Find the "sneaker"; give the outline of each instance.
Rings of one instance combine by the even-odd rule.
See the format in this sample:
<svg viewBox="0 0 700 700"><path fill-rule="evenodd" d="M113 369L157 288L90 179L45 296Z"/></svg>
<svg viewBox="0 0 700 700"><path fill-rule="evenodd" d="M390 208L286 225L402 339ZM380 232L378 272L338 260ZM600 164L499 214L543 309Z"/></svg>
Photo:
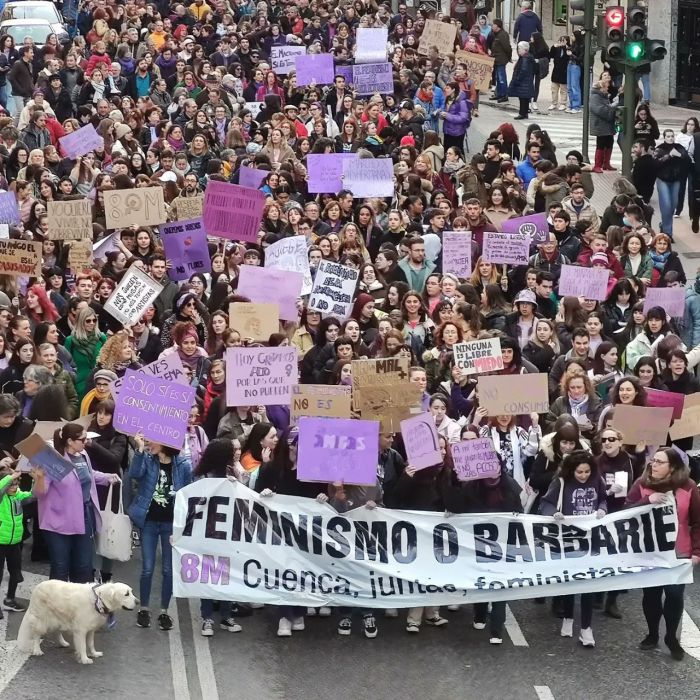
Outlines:
<svg viewBox="0 0 700 700"><path fill-rule="evenodd" d="M313 617L317 615L317 611L315 607L307 607L306 611L306 615L310 617Z"/></svg>
<svg viewBox="0 0 700 700"><path fill-rule="evenodd" d="M233 633L242 632L242 626L236 622L232 616L220 622L220 629L228 631Z"/></svg>
<svg viewBox="0 0 700 700"><path fill-rule="evenodd" d="M349 636L352 631L352 621L350 617L342 617L338 624L337 631L339 635L345 636Z"/></svg>
<svg viewBox="0 0 700 700"><path fill-rule="evenodd" d="M593 635L592 630L589 626L588 628L582 628L580 631L579 640L581 644L585 647L595 647L595 641Z"/></svg>
<svg viewBox="0 0 700 700"><path fill-rule="evenodd" d="M398 617L398 609L394 608L389 608L384 610L384 617L387 618L393 619Z"/></svg>
<svg viewBox="0 0 700 700"><path fill-rule="evenodd" d="M555 102L548 107L548 111L552 111L557 109L557 105Z"/></svg>
<svg viewBox="0 0 700 700"><path fill-rule="evenodd" d="M489 638L489 643L493 645L500 645L504 642L503 641L501 636L493 635Z"/></svg>
<svg viewBox="0 0 700 700"><path fill-rule="evenodd" d="M363 618L364 630L365 637L371 639L376 637L378 632L374 615L368 615Z"/></svg>
<svg viewBox="0 0 700 700"><path fill-rule="evenodd" d="M460 605L454 604L452 604L447 606L447 610L450 611L457 611L460 609Z"/></svg>
<svg viewBox="0 0 700 700"><path fill-rule="evenodd" d="M639 646L640 649L646 651L656 649L658 645L658 636L647 635L640 643Z"/></svg>
<svg viewBox="0 0 700 700"><path fill-rule="evenodd" d="M332 613L331 608L327 606L322 606L318 611L318 616L323 617L330 617Z"/></svg>
<svg viewBox="0 0 700 700"><path fill-rule="evenodd" d="M205 619L202 623L201 628L201 635L205 637L212 637L214 634L213 624L213 620L209 619Z"/></svg>
<svg viewBox="0 0 700 700"><path fill-rule="evenodd" d="M573 626L574 620L569 618L563 618L562 623L560 635L563 637L573 637Z"/></svg>
<svg viewBox="0 0 700 700"><path fill-rule="evenodd" d="M484 630L486 626L486 622L474 621L473 624L474 629L479 630Z"/></svg>
<svg viewBox="0 0 700 700"><path fill-rule="evenodd" d="M150 611L146 610L139 610L137 614L137 620L136 625L142 628L149 628L151 625L151 616Z"/></svg>
<svg viewBox="0 0 700 700"><path fill-rule="evenodd" d="M163 631L169 631L172 629L173 625L172 619L169 614L165 613L161 613L158 618L159 629Z"/></svg>
<svg viewBox="0 0 700 700"><path fill-rule="evenodd" d="M436 617L430 618L426 618L426 623L427 625L439 627L448 624L449 620L438 615Z"/></svg>
<svg viewBox="0 0 700 700"><path fill-rule="evenodd" d="M536 112L540 111L536 102L532 102L530 107L531 111Z"/></svg>
<svg viewBox="0 0 700 700"><path fill-rule="evenodd" d="M509 102L509 98L507 97L502 97L497 100L497 103L505 103Z"/></svg>
<svg viewBox="0 0 700 700"><path fill-rule="evenodd" d="M513 118L516 120L520 120L527 119L527 116L523 115L517 115Z"/></svg>
<svg viewBox="0 0 700 700"><path fill-rule="evenodd" d="M304 616L298 617L293 619L291 627L292 631L302 631L305 629Z"/></svg>
<svg viewBox="0 0 700 700"><path fill-rule="evenodd" d="M558 108L559 111L565 111L567 109L565 105L561 104Z"/></svg>
<svg viewBox="0 0 700 700"><path fill-rule="evenodd" d="M581 108L575 108L570 110L570 113L575 114L581 113Z"/></svg>
<svg viewBox="0 0 700 700"><path fill-rule="evenodd" d="M674 637L665 636L664 641L670 652L673 659L679 661L683 661L685 654L684 650L677 639Z"/></svg>
<svg viewBox="0 0 700 700"><path fill-rule="evenodd" d="M414 633L419 633L420 629L420 625L414 622L408 622L406 627L406 631L409 633L416 634Z"/></svg>
<svg viewBox="0 0 700 700"><path fill-rule="evenodd" d="M680 218L681 215L677 213L674 213L673 218Z"/></svg>
<svg viewBox="0 0 700 700"><path fill-rule="evenodd" d="M16 612L23 612L27 609L18 603L15 598L11 599L7 598L3 600L2 607L4 610Z"/></svg>
<svg viewBox="0 0 700 700"><path fill-rule="evenodd" d="M278 637L292 637L292 625L289 619L283 617L279 621L278 629L277 634Z"/></svg>

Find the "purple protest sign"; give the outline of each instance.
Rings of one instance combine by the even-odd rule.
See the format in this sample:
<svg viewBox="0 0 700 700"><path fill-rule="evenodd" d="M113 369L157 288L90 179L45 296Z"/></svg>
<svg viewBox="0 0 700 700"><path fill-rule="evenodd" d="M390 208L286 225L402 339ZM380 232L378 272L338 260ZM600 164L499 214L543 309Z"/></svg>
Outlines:
<svg viewBox="0 0 700 700"><path fill-rule="evenodd" d="M347 159L356 159L358 154L353 153L307 154L308 181L308 189L309 193L334 193L344 188L342 177L343 173L343 161Z"/></svg>
<svg viewBox="0 0 700 700"><path fill-rule="evenodd" d="M345 484L374 486L377 481L377 458L379 446L379 421L330 418L300 417L297 465L297 476L301 481L324 482L341 482Z"/></svg>
<svg viewBox="0 0 700 700"><path fill-rule="evenodd" d="M20 214L15 192L0 192L0 223L18 225L21 223Z"/></svg>
<svg viewBox="0 0 700 700"><path fill-rule="evenodd" d="M531 241L539 243L547 241L549 234L549 227L546 213L537 213L526 216L505 220L501 225L502 232L507 233L514 233L530 236Z"/></svg>
<svg viewBox="0 0 700 700"><path fill-rule="evenodd" d="M408 462L414 468L421 469L440 464L442 460L434 417L428 412L401 421L400 425Z"/></svg>
<svg viewBox="0 0 700 700"><path fill-rule="evenodd" d="M258 189L267 176L270 174L270 170L263 170L246 166L241 166L239 173L239 186L248 187L254 189Z"/></svg>
<svg viewBox="0 0 700 700"><path fill-rule="evenodd" d="M347 87L351 87L353 83L353 66L348 66L339 65L335 66L335 75L341 75L345 78Z"/></svg>
<svg viewBox="0 0 700 700"><path fill-rule="evenodd" d="M603 301L607 298L607 290L610 274L608 268L586 267L575 265L562 265L559 281L558 292L560 296L573 296L587 299Z"/></svg>
<svg viewBox="0 0 700 700"><path fill-rule="evenodd" d="M262 191L255 189L218 181L209 181L205 193L203 209L203 220L206 233L212 236L220 236L231 240L257 242L258 234L265 202L265 196Z"/></svg>
<svg viewBox="0 0 700 700"><path fill-rule="evenodd" d="M391 63L386 62L382 63L362 64L353 66L353 84L358 95L371 95L378 91L381 94L390 94L394 92L394 83L392 67Z"/></svg>
<svg viewBox="0 0 700 700"><path fill-rule="evenodd" d="M333 83L335 74L333 55L325 53L323 54L314 54L300 55L295 58L295 64L297 79L297 86L308 85L314 83L317 85Z"/></svg>
<svg viewBox="0 0 700 700"><path fill-rule="evenodd" d="M234 347L226 349L226 397L228 406L266 405L287 405L291 404L292 388L298 384L297 360L298 356L296 347L258 347L252 348Z"/></svg>
<svg viewBox="0 0 700 700"><path fill-rule="evenodd" d="M166 257L173 263L169 275L175 281L188 279L195 272L205 273L211 271L211 259L209 253L207 237L201 217L194 219L171 222L160 226L160 232Z"/></svg>
<svg viewBox="0 0 700 700"><path fill-rule="evenodd" d="M104 140L97 132L92 124L89 124L59 139L59 144L61 149L67 158L73 160L94 150L104 147Z"/></svg>
<svg viewBox="0 0 700 700"><path fill-rule="evenodd" d="M485 261L498 264L527 265L529 260L529 253L530 241L529 236L525 235L506 233L484 232L482 257Z"/></svg>
<svg viewBox="0 0 700 700"><path fill-rule="evenodd" d="M140 432L150 441L182 450L185 439L189 412L195 402L195 388L128 369L124 376L124 381L115 402L114 426L118 431L127 435L135 435Z"/></svg>
<svg viewBox="0 0 700 700"><path fill-rule="evenodd" d="M459 231L444 231L442 239L443 246L442 253L442 269L443 273L450 273L455 275L459 278L467 278L471 275L472 269L472 260L471 233Z"/></svg>
<svg viewBox="0 0 700 700"><path fill-rule="evenodd" d="M176 351L165 355L151 363L140 368L138 371L151 376L156 377L187 386L189 383L181 360ZM110 384L110 390L114 400L119 393L124 382L124 377L120 377Z"/></svg>
<svg viewBox="0 0 700 700"><path fill-rule="evenodd" d="M647 395L646 405L650 407L669 407L673 408L673 420L680 419L683 412L685 400L685 395L673 392L654 389L646 388L646 397Z"/></svg>
<svg viewBox="0 0 700 700"><path fill-rule="evenodd" d="M296 320L299 314L297 303L304 281L304 273L272 268L244 265L240 267L237 294L247 298L254 302L267 303L273 303L278 305L280 318L284 320Z"/></svg>
<svg viewBox="0 0 700 700"><path fill-rule="evenodd" d="M685 289L682 287L666 287L664 288L652 287L647 289L643 309L646 314L651 308L659 306L663 308L670 317L684 317L685 307Z"/></svg>
<svg viewBox="0 0 700 700"><path fill-rule="evenodd" d="M490 438L481 438L483 439L467 440L450 446L453 460L455 473L460 481L470 481L487 478L493 478L501 474L501 463Z"/></svg>

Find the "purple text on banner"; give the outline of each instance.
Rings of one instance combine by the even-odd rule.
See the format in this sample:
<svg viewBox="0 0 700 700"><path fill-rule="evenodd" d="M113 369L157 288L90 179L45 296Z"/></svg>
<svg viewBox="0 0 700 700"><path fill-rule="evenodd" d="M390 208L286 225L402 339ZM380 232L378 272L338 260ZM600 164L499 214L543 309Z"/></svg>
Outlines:
<svg viewBox="0 0 700 700"><path fill-rule="evenodd" d="M161 237L166 257L172 262L172 267L169 273L170 278L176 281L188 279L195 272L206 273L211 271L211 259L209 253L207 237L201 217L195 219L172 222L160 226Z"/></svg>
<svg viewBox="0 0 700 700"><path fill-rule="evenodd" d="M263 170L246 166L241 166L239 173L239 186L248 187L254 189L258 189L267 176L270 174L270 170Z"/></svg>
<svg viewBox="0 0 700 700"><path fill-rule="evenodd" d="M685 289L682 287L667 287L665 288L651 287L647 289L643 309L645 314L652 308L658 306L662 307L670 317L683 317L685 310Z"/></svg>
<svg viewBox="0 0 700 700"><path fill-rule="evenodd" d="M381 94L392 94L394 91L394 84L392 67L391 63L386 62L382 63L362 64L353 66L353 84L358 95L371 95L378 91Z"/></svg>
<svg viewBox="0 0 700 700"><path fill-rule="evenodd" d="M120 432L129 435L134 435L141 431L147 440L176 449L182 449L185 439L189 412L195 402L195 388L148 375L141 372L128 369L124 376L124 382L115 402L114 427Z"/></svg>
<svg viewBox="0 0 700 700"><path fill-rule="evenodd" d="M297 465L297 477L302 481L327 482L338 482L355 485L375 485L377 481L377 463L379 432L379 422L352 419L300 417Z"/></svg>
<svg viewBox="0 0 700 700"><path fill-rule="evenodd" d="M206 233L211 236L220 236L231 240L257 242L265 201L265 197L262 191L238 185L216 181L209 181L205 193L203 209L203 220Z"/></svg>
<svg viewBox="0 0 700 700"><path fill-rule="evenodd" d="M408 464L417 469L422 469L442 463L442 456L440 450L435 420L431 413L424 413L401 421L401 431L406 451Z"/></svg>
<svg viewBox="0 0 700 700"><path fill-rule="evenodd" d="M607 268L584 267L576 265L562 265L559 281L558 292L560 296L572 296L601 301L607 299L607 290L610 274Z"/></svg>
<svg viewBox="0 0 700 700"><path fill-rule="evenodd" d="M237 294L259 303L273 303L278 305L280 318L284 320L296 320L299 314L297 303L304 280L303 273L288 271L281 269L244 265L240 267Z"/></svg>
<svg viewBox="0 0 700 700"><path fill-rule="evenodd" d="M343 173L343 161L347 159L356 159L358 154L352 153L307 154L308 178L308 189L309 193L334 193L344 188L342 177Z"/></svg>
<svg viewBox="0 0 700 700"><path fill-rule="evenodd" d="M532 242L540 243L547 241L549 234L549 227L546 213L537 213L526 216L505 220L501 225L502 232L507 233L516 233L529 235Z"/></svg>
<svg viewBox="0 0 700 700"><path fill-rule="evenodd" d="M292 396L292 388L298 384L298 374L297 369L298 355L296 347L259 347L251 348L233 347L226 350L226 397L228 406L268 405L290 405Z"/></svg>
<svg viewBox="0 0 700 700"><path fill-rule="evenodd" d="M684 409L685 395L677 393L654 389L646 388L646 394L647 398L646 405L650 407L673 407L673 419L675 420L680 418Z"/></svg>
<svg viewBox="0 0 700 700"><path fill-rule="evenodd" d="M312 83L319 85L333 83L335 74L333 55L327 54L315 54L301 55L296 57L295 62L297 81L297 86L308 85Z"/></svg>
<svg viewBox="0 0 700 700"><path fill-rule="evenodd" d="M183 364L177 352L172 352L163 356L151 363L140 368L138 371L150 376L156 377L181 384L187 386L189 383L184 368ZM119 393L124 382L124 377L120 377L110 384L110 390L113 398L115 399Z"/></svg>
<svg viewBox="0 0 700 700"><path fill-rule="evenodd" d="M59 144L61 149L67 158L73 160L94 150L103 147L104 143L103 138L97 132L92 124L89 124L76 131L59 138Z"/></svg>
<svg viewBox="0 0 700 700"><path fill-rule="evenodd" d="M529 236L525 236L517 234L504 233L484 232L483 245L483 252L482 256L485 261L498 264L523 265L527 265L529 260L529 255L530 241Z"/></svg>
<svg viewBox="0 0 700 700"><path fill-rule="evenodd" d="M472 269L472 242L470 232L454 231L444 231L442 241L443 245L442 254L442 269L443 273L450 273L455 275L460 278L467 278L471 275Z"/></svg>
<svg viewBox="0 0 700 700"><path fill-rule="evenodd" d="M21 220L19 209L15 193L10 191L0 193L0 223L8 224L19 225Z"/></svg>
<svg viewBox="0 0 700 700"><path fill-rule="evenodd" d="M493 478L499 476L501 472L501 465L497 454L494 449L493 442L489 437L480 439L463 441L450 446L454 464L455 473L460 481L469 481L487 478Z"/></svg>

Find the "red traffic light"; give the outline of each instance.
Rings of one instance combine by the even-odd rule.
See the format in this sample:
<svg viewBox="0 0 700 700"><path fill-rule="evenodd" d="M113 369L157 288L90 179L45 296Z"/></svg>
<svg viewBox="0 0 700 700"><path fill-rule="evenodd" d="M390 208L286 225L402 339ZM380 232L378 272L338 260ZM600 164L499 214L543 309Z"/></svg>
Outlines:
<svg viewBox="0 0 700 700"><path fill-rule="evenodd" d="M607 8L605 15L605 22L608 27L622 28L625 16L623 7L618 6Z"/></svg>

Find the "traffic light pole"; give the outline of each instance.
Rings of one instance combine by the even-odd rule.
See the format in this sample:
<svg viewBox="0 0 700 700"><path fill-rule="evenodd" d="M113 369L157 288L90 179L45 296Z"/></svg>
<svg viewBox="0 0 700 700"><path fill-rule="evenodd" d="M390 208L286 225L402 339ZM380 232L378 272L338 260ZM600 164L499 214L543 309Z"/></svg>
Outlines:
<svg viewBox="0 0 700 700"><path fill-rule="evenodd" d="M589 108L591 81L591 72L593 60L593 49L592 45L594 30L594 22L595 0L586 0L585 11L586 23L584 27L584 45L583 88L583 123L582 146L583 155L586 162L590 162L589 155Z"/></svg>
<svg viewBox="0 0 700 700"><path fill-rule="evenodd" d="M630 178L632 169L632 148L634 135L636 86L635 67L626 62L624 76L624 128L622 142L622 172L625 177ZM627 0L631 3L633 0Z"/></svg>

